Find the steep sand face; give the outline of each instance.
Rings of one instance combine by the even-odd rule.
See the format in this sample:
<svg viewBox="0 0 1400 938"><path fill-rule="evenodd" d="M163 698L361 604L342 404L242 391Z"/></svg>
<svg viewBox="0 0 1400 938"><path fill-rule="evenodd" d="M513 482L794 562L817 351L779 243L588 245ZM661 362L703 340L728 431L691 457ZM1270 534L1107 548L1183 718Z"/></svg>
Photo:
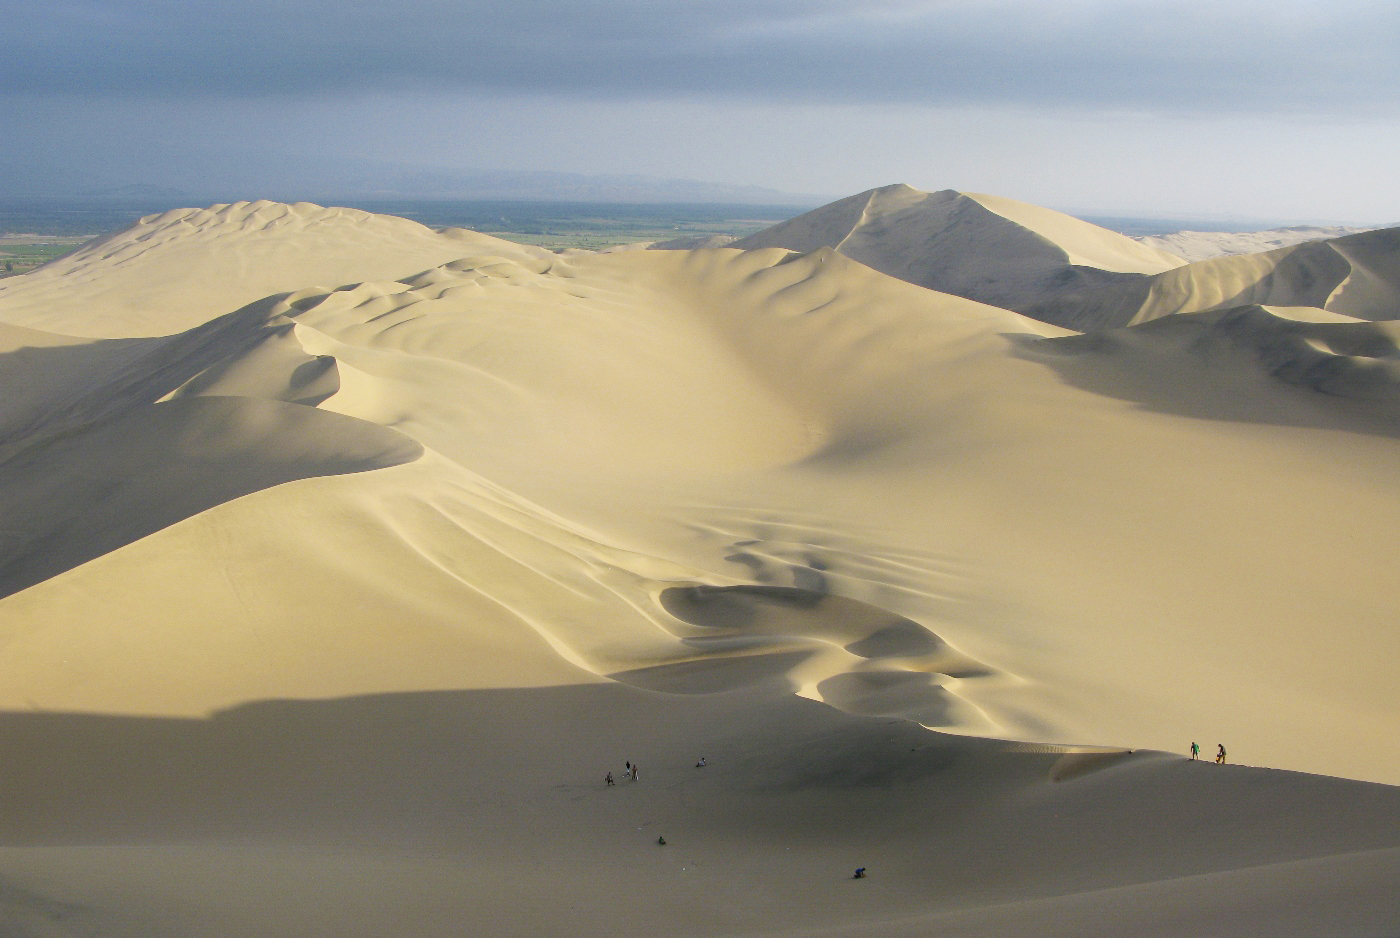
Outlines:
<svg viewBox="0 0 1400 938"><path fill-rule="evenodd" d="M349 209L258 201L218 205L205 209L180 209L146 217L129 229L107 237L25 275L0 281L0 321L38 329L81 336L114 337L167 335L183 331L268 295L319 283L333 286L352 281L400 277L475 251L489 250L527 257L540 251L457 228L439 233L410 220Z"/></svg>
<svg viewBox="0 0 1400 938"><path fill-rule="evenodd" d="M335 288L304 281L167 337L73 338L10 325L0 331L0 378L18 390L0 406L0 733L12 770L0 774L0 927L21 935L423 935L552 933L585 927L625 935L1051 933L1067 921L1104 936L1209 930L1216 916L1266 934L1375 935L1394 915L1396 789L1276 771L1281 768L1399 783L1400 692L1389 585L1400 506L1400 332L1311 306L1242 306L1083 335L885 275L830 246L548 255L468 241L447 261ZM1264 769L1225 768L1123 749L1183 751L1192 739ZM206 287L171 276L158 284L168 323ZM188 247L191 271L217 270L217 236L198 251ZM642 761L642 780L605 787L624 759ZM275 227L233 236L277 245L302 235ZM1013 238L1047 221L1026 211Z"/></svg>
<svg viewBox="0 0 1400 938"><path fill-rule="evenodd" d="M1107 285L1138 285L1152 275L1184 264L1181 258L1058 212L996 196L946 191L927 193L901 184L875 189L831 204L735 242L732 246L745 249L780 247L803 253L827 246L882 272L928 288L1023 312L1054 296Z"/></svg>

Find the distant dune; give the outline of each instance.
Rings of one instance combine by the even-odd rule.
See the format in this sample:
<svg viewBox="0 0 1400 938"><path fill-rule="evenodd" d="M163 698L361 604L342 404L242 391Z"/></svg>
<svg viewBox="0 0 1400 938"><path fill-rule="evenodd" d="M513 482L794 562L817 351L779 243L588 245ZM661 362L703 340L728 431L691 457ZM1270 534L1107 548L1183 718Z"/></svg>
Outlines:
<svg viewBox="0 0 1400 938"><path fill-rule="evenodd" d="M1312 307L1359 319L1380 320L1394 319L1400 302L1400 228L1388 228L1327 240L1306 242L1261 253L1215 257L1180 267L1138 283L1115 284L1057 297L1035 307L1035 317L1075 329L1095 329L1148 321L1166 315L1222 309L1253 304L1286 307Z"/></svg>
<svg viewBox="0 0 1400 938"><path fill-rule="evenodd" d="M349 209L260 201L175 210L143 218L137 225L92 243L25 276L0 280L0 316L7 322L57 332L96 337L151 336L181 332L272 293L295 290L309 283L332 284L403 276L476 250L500 250L512 255L533 256L541 251L460 228L440 233L410 220Z"/></svg>
<svg viewBox="0 0 1400 938"><path fill-rule="evenodd" d="M932 194L898 185L875 189L817 209L733 243L736 248L782 247L803 253L827 246L901 280L1009 309L1046 322L1077 330L1111 328L1174 314L1257 304L1285 307L1315 307L1362 319L1389 319L1398 301L1397 229L1296 228L1248 233L1183 232L1161 237L1129 238L1061 213L999 197L945 191ZM700 247L683 241L677 248Z"/></svg>
<svg viewBox="0 0 1400 938"><path fill-rule="evenodd" d="M1051 210L1000 197L946 191L929 193L897 184L873 190L827 205L734 243L737 248L781 247L804 253L827 246L884 273L924 287L1023 312L1061 294L1106 285L1137 285L1151 275L1183 265L1181 258L1072 217Z"/></svg>
<svg viewBox="0 0 1400 938"><path fill-rule="evenodd" d="M1134 238L1142 244L1177 255L1191 262L1227 255L1258 253L1306 242L1330 239L1364 232L1372 229L1341 226L1294 226L1290 227L1248 232L1180 231L1171 234Z"/></svg>
<svg viewBox="0 0 1400 938"><path fill-rule="evenodd" d="M27 936L502 936L522 934L920 936L1248 934L1375 938L1392 928L1400 876L1400 648L1390 588L1400 504L1400 285L1395 229L1194 263L1052 211L991 196L890 187L856 195L737 242L562 254L348 209L256 202L166 212L0 287L0 742L0 933ZM1224 767L1185 757L1191 741L1229 750Z"/></svg>

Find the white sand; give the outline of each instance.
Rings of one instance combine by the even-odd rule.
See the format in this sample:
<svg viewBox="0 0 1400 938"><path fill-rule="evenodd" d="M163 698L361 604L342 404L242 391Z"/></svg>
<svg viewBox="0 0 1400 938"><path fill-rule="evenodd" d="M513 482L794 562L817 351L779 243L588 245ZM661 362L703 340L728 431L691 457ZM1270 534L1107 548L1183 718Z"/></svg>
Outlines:
<svg viewBox="0 0 1400 938"><path fill-rule="evenodd" d="M1290 226L1290 227L1244 232L1231 232L1182 230L1167 235L1135 237L1140 243L1178 256L1192 262L1221 256L1258 253L1307 242L1330 239L1365 232L1373 229L1343 226Z"/></svg>
<svg viewBox="0 0 1400 938"><path fill-rule="evenodd" d="M1247 934L1383 935L1397 878L1400 691L1389 588L1400 503L1397 328L1292 304L1169 318L1087 336L883 274L832 246L554 254L361 213L247 203L154 219L109 245L147 245L25 275L0 298L7 400L0 463L0 727L13 771L1 780L0 927L20 935L493 935L570 933L749 935L1205 934L1219 916ZM1022 292L1056 264L1143 279L1178 262L1007 200L898 190L862 195L912 269L1007 271ZM978 220L977 251L928 259L899 240L901 212L938 206ZM1186 764L1179 756L1063 756L1064 746L1183 751L1192 739L1259 769ZM237 274L245 257L284 258L251 284ZM641 782L604 789L625 758L641 760ZM1026 244L1048 259L1034 278L1013 273ZM1390 288L1389 267L1371 266L1374 294ZM880 247L871 220L848 230Z"/></svg>

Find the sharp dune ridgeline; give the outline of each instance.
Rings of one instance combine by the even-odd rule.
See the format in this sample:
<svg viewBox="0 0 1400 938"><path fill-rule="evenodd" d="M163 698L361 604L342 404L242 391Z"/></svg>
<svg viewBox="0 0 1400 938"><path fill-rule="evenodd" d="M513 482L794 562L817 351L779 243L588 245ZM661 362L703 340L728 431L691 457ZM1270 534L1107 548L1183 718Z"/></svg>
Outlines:
<svg viewBox="0 0 1400 938"><path fill-rule="evenodd" d="M0 286L0 934L26 936L500 936L525 934L886 936L1153 935L1380 936L1396 925L1400 867L1400 648L1391 585L1400 507L1400 282L1394 228L1194 262L1073 218L1006 198L890 186L851 197L740 240L563 254L349 209L254 201L164 213Z"/></svg>

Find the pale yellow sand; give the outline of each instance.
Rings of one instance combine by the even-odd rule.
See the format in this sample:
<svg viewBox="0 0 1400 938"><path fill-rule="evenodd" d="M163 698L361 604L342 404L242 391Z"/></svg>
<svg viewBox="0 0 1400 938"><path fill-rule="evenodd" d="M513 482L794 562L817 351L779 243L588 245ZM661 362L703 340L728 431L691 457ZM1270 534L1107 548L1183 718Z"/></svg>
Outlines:
<svg viewBox="0 0 1400 938"><path fill-rule="evenodd" d="M34 301L63 280L52 271L27 275L0 307L7 328L0 379L22 390L6 404L0 464L0 732L11 740L0 900L17 934L462 934L557 934L570 920L623 934L837 934L990 933L1115 910L1111 935L1221 907L1266 935L1308 908L1355 910L1355 936L1386 916L1381 884L1395 881L1393 789L1154 758L1093 763L934 736L921 727L1027 743L1177 751L1224 742L1235 762L1397 784L1400 690L1389 586L1400 504L1395 327L1320 311L1255 307L1085 336L884 275L828 247L800 256L778 248L551 255L464 236L450 260L417 264L446 237L414 226L402 255L383 234L378 280L317 287L321 274L218 306L215 284L239 252L322 251L292 215L382 234L401 221L254 204L130 255L77 269L71 305ZM836 888L875 849L900 871L849 902ZM604 791L600 775L632 755L647 773L636 789ZM664 865L629 839L639 826L651 851L659 817L681 832ZM332 248L324 269L372 269L357 248ZM1040 212L1001 206L1023 232L1049 225ZM79 340L32 331L62 322L72 334L172 337ZM798 865L772 874L790 834ZM139 310L120 299L135 282L148 284ZM646 788L641 814L618 806ZM1126 827L1174 803L1140 832ZM385 693L366 701L293 702Z"/></svg>
<svg viewBox="0 0 1400 938"><path fill-rule="evenodd" d="M404 276L474 251L492 250L523 258L547 252L462 229L435 231L407 219L342 208L260 201L216 205L206 209L179 209L147 217L128 230L111 235L23 276L0 281L0 321L71 335L110 337L162 335L186 330L264 296L316 284L333 286L352 281Z"/></svg>

